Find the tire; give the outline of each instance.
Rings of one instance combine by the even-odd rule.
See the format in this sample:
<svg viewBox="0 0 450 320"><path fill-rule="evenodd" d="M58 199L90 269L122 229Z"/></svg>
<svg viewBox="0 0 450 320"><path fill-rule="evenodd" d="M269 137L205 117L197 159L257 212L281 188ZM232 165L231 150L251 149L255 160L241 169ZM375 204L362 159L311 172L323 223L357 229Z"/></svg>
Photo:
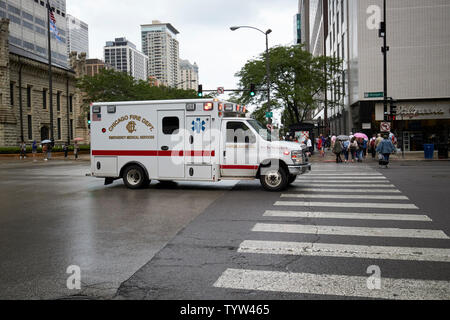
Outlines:
<svg viewBox="0 0 450 320"><path fill-rule="evenodd" d="M290 185L295 182L298 176L296 175L291 175L290 173L288 180L288 185Z"/></svg>
<svg viewBox="0 0 450 320"><path fill-rule="evenodd" d="M278 192L284 190L288 186L289 180L288 174L284 168L281 167L279 168L267 173L266 175L262 175L260 179L261 184L266 191L274 192Z"/></svg>
<svg viewBox="0 0 450 320"><path fill-rule="evenodd" d="M146 187L150 184L150 181L141 167L137 165L133 165L126 168L123 174L123 178L124 184L128 187L126 188L137 190L135 189L140 189Z"/></svg>

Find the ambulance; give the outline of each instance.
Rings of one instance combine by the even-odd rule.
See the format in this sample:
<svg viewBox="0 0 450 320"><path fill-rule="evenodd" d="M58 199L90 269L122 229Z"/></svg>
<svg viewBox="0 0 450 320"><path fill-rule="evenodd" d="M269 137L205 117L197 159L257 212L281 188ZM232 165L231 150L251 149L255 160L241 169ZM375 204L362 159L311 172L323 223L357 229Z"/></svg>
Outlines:
<svg viewBox="0 0 450 320"><path fill-rule="evenodd" d="M250 180L259 179L264 189L268 191L280 191L286 188L296 180L297 176L312 171L306 155L306 146L294 142L272 141L271 133L257 121L246 116L247 111L245 107L229 102L212 99L196 99L190 100L149 101L93 103L90 108L91 130L91 176L105 179L105 185L111 184L116 180L123 179L124 184L130 189L139 189L148 186L153 179L161 182L176 181L190 181L217 182L223 180Z"/></svg>

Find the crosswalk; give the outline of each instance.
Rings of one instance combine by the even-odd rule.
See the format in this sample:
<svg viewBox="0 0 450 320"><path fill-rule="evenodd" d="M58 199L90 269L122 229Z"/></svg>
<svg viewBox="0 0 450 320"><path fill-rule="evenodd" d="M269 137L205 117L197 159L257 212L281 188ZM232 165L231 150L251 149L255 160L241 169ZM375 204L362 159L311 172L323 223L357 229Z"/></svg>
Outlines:
<svg viewBox="0 0 450 320"><path fill-rule="evenodd" d="M270 209L262 213L261 221L256 222L249 232L249 239L242 242L237 251L241 255L249 255L279 257L311 257L327 259L350 259L361 262L365 259L382 262L389 261L400 263L420 263L425 269L427 263L450 263L450 249L441 246L450 239L444 231L427 227L433 220L383 175L369 167L358 167L358 169L338 169L329 165L308 175L300 177L289 190L281 194ZM322 296L362 298L414 300L418 299L445 300L450 299L450 281L380 277L380 288L372 288L368 283L370 275L364 273L353 275L323 273L317 266L314 273L296 272L287 269L277 270L260 270L260 266L251 266L241 269L231 267L225 270L213 285L217 288L261 292L274 292ZM382 245L369 245L378 238ZM439 242L435 248L429 246L430 241ZM345 236L356 240L340 242ZM284 235L291 241L284 241L277 238ZM419 228L404 227L413 224L420 224ZM418 246L422 240L429 245ZM395 241L399 241L402 245L394 245ZM383 227L370 225L380 223ZM311 237L317 237L316 241L311 241ZM414 242L409 247L407 242Z"/></svg>

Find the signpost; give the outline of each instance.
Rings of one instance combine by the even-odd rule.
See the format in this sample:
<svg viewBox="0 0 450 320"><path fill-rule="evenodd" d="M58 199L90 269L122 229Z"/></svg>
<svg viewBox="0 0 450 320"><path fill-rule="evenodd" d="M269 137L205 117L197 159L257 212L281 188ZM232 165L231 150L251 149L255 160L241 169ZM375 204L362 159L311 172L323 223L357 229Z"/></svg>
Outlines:
<svg viewBox="0 0 450 320"><path fill-rule="evenodd" d="M271 119L273 118L273 112L266 112L266 118Z"/></svg>
<svg viewBox="0 0 450 320"><path fill-rule="evenodd" d="M217 89L217 93L220 94L224 94L225 90L224 87L220 87Z"/></svg>
<svg viewBox="0 0 450 320"><path fill-rule="evenodd" d="M386 133L391 131L391 123L389 122L381 122L380 129L381 132L386 132Z"/></svg>

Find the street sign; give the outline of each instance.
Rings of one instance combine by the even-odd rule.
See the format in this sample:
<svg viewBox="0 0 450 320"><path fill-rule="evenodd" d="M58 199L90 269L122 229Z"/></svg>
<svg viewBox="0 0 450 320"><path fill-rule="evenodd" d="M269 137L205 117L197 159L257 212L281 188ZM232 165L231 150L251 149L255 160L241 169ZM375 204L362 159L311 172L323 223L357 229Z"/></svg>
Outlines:
<svg viewBox="0 0 450 320"><path fill-rule="evenodd" d="M389 122L382 122L380 126L380 131L383 132L390 132L391 130L391 123Z"/></svg>
<svg viewBox="0 0 450 320"><path fill-rule="evenodd" d="M225 90L224 87L220 87L217 89L217 93L220 94L224 94Z"/></svg>
<svg viewBox="0 0 450 320"><path fill-rule="evenodd" d="M271 131L273 131L273 125L269 124L267 124L267 129Z"/></svg>
<svg viewBox="0 0 450 320"><path fill-rule="evenodd" d="M273 112L267 112L266 114L266 118L270 118L268 119L273 118Z"/></svg>
<svg viewBox="0 0 450 320"><path fill-rule="evenodd" d="M367 92L363 95L365 95L365 98L383 98L384 96L384 92Z"/></svg>

